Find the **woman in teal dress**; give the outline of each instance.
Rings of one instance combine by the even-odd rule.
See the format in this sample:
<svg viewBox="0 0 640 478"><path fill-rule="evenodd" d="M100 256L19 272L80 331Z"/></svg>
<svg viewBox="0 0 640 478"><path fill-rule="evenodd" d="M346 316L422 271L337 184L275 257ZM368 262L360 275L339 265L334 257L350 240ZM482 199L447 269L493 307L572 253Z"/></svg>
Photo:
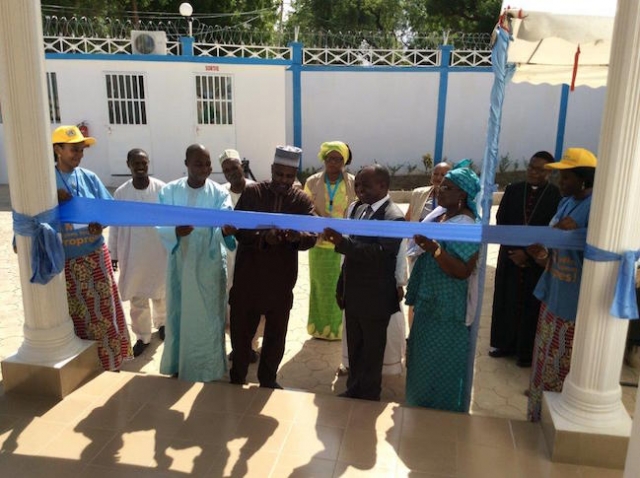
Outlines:
<svg viewBox="0 0 640 478"><path fill-rule="evenodd" d="M475 268L479 244L450 241L435 241L418 234L413 240L422 252L415 263L408 285L406 303L414 306L414 319L408 340L407 359L406 400L408 405L463 412L467 411L469 400L467 395L468 359L470 340L470 333L467 321L467 298L468 280ZM480 188L479 179L471 169L464 167L454 169L447 173L439 191L437 199L439 206L424 220L452 224L474 224L478 216L475 198Z"/></svg>

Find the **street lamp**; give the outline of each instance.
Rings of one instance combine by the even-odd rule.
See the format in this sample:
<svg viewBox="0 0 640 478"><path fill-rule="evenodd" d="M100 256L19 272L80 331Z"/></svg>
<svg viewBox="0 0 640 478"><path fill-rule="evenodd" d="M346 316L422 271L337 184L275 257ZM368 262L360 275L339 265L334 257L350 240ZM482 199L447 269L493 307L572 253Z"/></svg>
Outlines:
<svg viewBox="0 0 640 478"><path fill-rule="evenodd" d="M187 2L185 2L179 5L179 12L182 16L187 18L188 22L188 33L189 37L192 37L192 20L191 16L193 12L193 8L191 4Z"/></svg>

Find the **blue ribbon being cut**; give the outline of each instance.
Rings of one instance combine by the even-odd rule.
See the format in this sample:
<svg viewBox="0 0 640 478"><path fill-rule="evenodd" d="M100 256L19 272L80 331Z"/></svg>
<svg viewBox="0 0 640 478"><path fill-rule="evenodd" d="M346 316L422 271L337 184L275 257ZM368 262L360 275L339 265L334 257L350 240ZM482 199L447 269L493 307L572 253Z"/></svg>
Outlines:
<svg viewBox="0 0 640 478"><path fill-rule="evenodd" d="M639 313L637 305L635 283L636 263L640 258L640 251L629 251L619 254L603 250L587 243L584 252L586 259L597 262L621 261L619 268L613 303L610 309L610 314L616 317L626 319L635 319L639 318Z"/></svg>
<svg viewBox="0 0 640 478"><path fill-rule="evenodd" d="M401 221L364 221L326 218L313 216L206 209L126 201L116 201L75 197L59 206L61 222L85 224L95 222L108 226L168 226L189 225L197 227L210 227L230 224L242 229L263 229L273 227L318 233L329 227L345 234L386 237L409 238L418 233L434 239L479 243L484 242L526 246L535 243L541 243L548 247L579 250L584 249L586 230L564 231L549 227L513 226L456 225L440 223L421 223Z"/></svg>
<svg viewBox="0 0 640 478"><path fill-rule="evenodd" d="M30 280L31 283L46 284L54 277L63 271L65 259L62 242L58 232L59 228L58 207L33 216L29 216L13 211L13 229L16 234L32 238L31 263L33 274Z"/></svg>

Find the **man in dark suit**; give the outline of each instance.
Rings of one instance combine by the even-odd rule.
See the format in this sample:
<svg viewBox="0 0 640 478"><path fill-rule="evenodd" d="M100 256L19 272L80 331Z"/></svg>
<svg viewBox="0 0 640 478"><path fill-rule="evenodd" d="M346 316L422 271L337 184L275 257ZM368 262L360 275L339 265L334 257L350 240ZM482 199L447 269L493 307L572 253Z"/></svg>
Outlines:
<svg viewBox="0 0 640 478"><path fill-rule="evenodd" d="M345 310L347 329L348 351L350 368L346 391L339 396L379 401L381 390L381 378L387 330L391 315L399 310L399 306L395 275L396 258L401 242L399 238L356 236L345 237L330 228L324 230L325 238L334 244L336 252L344 255L344 262L337 286L336 296L339 306ZM388 170L379 164L363 168L359 174L360 186L357 193L362 203L356 211L354 218L366 220L405 220L402 211L393 203L388 194L390 179Z"/></svg>
<svg viewBox="0 0 640 478"><path fill-rule="evenodd" d="M493 302L490 344L492 348L488 354L493 358L515 355L519 367L529 367L531 363L540 305L533 292L543 270L526 252L526 248L507 245L501 245L499 253L495 277L495 289ZM526 181L508 185L501 201L496 217L498 225L513 225L546 226L555 214L561 197L558 188L549 182L550 170L543 168L547 164L554 162L553 156L544 150L534 154L528 163Z"/></svg>

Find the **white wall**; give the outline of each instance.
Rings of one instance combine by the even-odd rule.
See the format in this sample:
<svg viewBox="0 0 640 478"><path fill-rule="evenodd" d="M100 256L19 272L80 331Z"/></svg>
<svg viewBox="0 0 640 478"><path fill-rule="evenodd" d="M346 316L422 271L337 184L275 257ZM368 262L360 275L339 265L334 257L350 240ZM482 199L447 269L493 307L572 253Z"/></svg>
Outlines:
<svg viewBox="0 0 640 478"><path fill-rule="evenodd" d="M259 179L268 178L275 145L293 142L292 74L283 66L229 64L196 62L67 59L46 59L47 71L57 73L62 124L72 124L87 121L92 135L99 141L86 154L82 165L95 171L107 185L117 186L127 178L113 176L115 164L124 167L126 150L135 147L145 147L151 155L154 176L170 181L187 173L183 164L185 147L194 142L204 142L215 160L222 148L234 147L251 162L251 168ZM434 154L439 82L438 70L357 71L344 68L302 72L302 128L303 168L320 166L316 154L322 141L340 139L350 144L354 152L352 171L375 160L383 164L420 164L423 153ZM505 98L500 151L522 164L533 152L543 149L555 152L561 86L509 84ZM487 72L450 72L442 154L452 162L469 156L480 164L485 145L492 74ZM148 127L139 130L109 125L104 72L130 72L146 74ZM195 112L195 75L212 71L232 75L234 84L234 125L231 138L212 127L197 126ZM564 146L584 146L597 152L605 90L580 87L570 94ZM7 183L5 152L0 147L0 183ZM222 181L219 164L214 160L214 180ZM0 144L3 132L0 123Z"/></svg>
<svg viewBox="0 0 640 478"><path fill-rule="evenodd" d="M47 59L46 64L47 71L57 73L59 99L62 124L76 124L84 120L88 123L91 135L97 138L97 144L86 151L82 165L98 174L107 186L117 186L128 178L112 175L116 172L109 160L116 148L125 172L126 151L135 147L142 147L150 153L154 176L166 181L185 175L186 170L183 163L186 147L195 142L201 142L210 149L214 170L213 180L224 181L217 158L223 148L235 148L250 161L253 172L260 178L268 178L275 145L286 142L286 101L285 66L274 66L176 62L148 62L60 59ZM232 141L223 143L217 141L215 126L202 126L197 124L195 102L195 74L206 74L211 67L216 67L219 74L233 75L235 136ZM105 80L105 72L116 73L144 73L146 77L147 103L147 127L109 124ZM3 149L0 153L0 183L7 183L6 164ZM131 130L139 135L131 137ZM0 124L0 139L3 130Z"/></svg>
<svg viewBox="0 0 640 478"><path fill-rule="evenodd" d="M435 138L435 124L437 109L438 73L434 72L356 72L331 70L319 72L302 72L302 84L303 164L304 168L321 166L316 156L322 142L330 140L343 140L351 146L354 156L352 171L375 160L382 164L395 164L407 162L417 164L424 153L432 151Z"/></svg>

